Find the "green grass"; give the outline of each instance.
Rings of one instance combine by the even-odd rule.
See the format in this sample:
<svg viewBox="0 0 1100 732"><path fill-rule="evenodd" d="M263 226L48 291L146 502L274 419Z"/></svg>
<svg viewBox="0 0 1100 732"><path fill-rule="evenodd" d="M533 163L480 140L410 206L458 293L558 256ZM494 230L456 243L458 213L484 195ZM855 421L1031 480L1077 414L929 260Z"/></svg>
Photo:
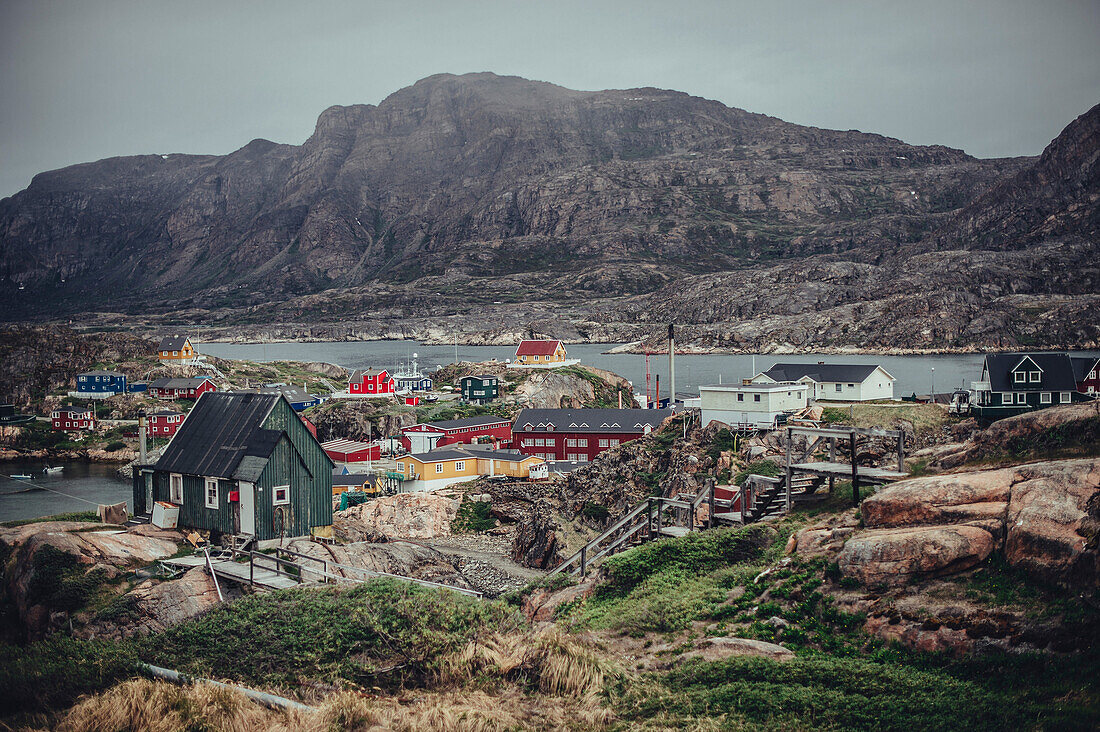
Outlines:
<svg viewBox="0 0 1100 732"><path fill-rule="evenodd" d="M778 477L783 470L780 465L771 460L761 459L750 463L732 479L732 484L739 485L750 475L759 475L769 477Z"/></svg>
<svg viewBox="0 0 1100 732"><path fill-rule="evenodd" d="M58 521L68 521L79 522L100 523L100 520L96 512L90 511L80 511L33 518L6 522L0 525L10 528L36 523Z"/></svg>
<svg viewBox="0 0 1100 732"><path fill-rule="evenodd" d="M491 504L487 502L465 500L460 505L455 518L452 522L451 528L454 533L481 533L495 527L496 521L491 514Z"/></svg>

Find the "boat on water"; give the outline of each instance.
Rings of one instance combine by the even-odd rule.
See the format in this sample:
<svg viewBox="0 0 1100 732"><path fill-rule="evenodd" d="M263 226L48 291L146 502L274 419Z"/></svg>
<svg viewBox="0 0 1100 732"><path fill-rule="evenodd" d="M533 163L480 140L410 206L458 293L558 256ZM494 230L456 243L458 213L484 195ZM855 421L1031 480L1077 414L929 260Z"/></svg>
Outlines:
<svg viewBox="0 0 1100 732"><path fill-rule="evenodd" d="M32 475L26 474L13 474L8 477L15 479L29 480L32 479Z"/></svg>
<svg viewBox="0 0 1100 732"><path fill-rule="evenodd" d="M43 473L46 475L57 475L62 473L65 468L61 466L50 467L48 466L44 468Z"/></svg>

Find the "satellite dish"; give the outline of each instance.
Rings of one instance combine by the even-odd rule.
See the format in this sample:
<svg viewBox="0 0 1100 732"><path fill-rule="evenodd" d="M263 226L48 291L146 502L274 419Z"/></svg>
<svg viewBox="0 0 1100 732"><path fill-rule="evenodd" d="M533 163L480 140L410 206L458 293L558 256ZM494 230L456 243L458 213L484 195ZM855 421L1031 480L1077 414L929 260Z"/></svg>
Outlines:
<svg viewBox="0 0 1100 732"><path fill-rule="evenodd" d="M415 353L415 351L412 355L413 358L418 358L418 353Z"/></svg>

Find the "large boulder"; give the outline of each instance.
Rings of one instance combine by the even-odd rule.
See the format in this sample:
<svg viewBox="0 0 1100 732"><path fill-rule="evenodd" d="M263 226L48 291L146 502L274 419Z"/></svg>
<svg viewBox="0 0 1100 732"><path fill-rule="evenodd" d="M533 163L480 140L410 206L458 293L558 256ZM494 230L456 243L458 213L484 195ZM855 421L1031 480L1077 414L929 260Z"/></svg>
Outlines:
<svg viewBox="0 0 1100 732"><path fill-rule="evenodd" d="M451 522L456 518L460 502L456 499L430 492L410 492L379 498L335 513L333 519L334 528L338 536L346 541L374 541L390 539L428 539L451 534Z"/></svg>
<svg viewBox="0 0 1100 732"><path fill-rule="evenodd" d="M976 520L999 519L1003 521L1015 473L1014 468L952 475L942 475L911 479L886 487L863 501L861 511L866 526L876 528L963 523Z"/></svg>
<svg viewBox="0 0 1100 732"><path fill-rule="evenodd" d="M532 622L544 622L553 621L560 608L591 596L597 587L598 581L593 578L578 584L569 586L555 590L544 588L537 589L524 598L521 609L526 618Z"/></svg>
<svg viewBox="0 0 1100 732"><path fill-rule="evenodd" d="M316 558L318 562L302 561L303 579L308 581L320 578L319 572L324 571L331 575L353 579L362 579L369 576L354 569L414 578L469 589L470 584L447 556L432 548L410 542L394 541L383 543L361 543L342 545L327 545L305 540L294 540L286 547L292 551Z"/></svg>
<svg viewBox="0 0 1100 732"><path fill-rule="evenodd" d="M939 576L964 570L974 566L988 557L994 551L995 543L992 534L984 529L974 526L959 525L872 530L853 537L846 542L838 558L839 569L846 576L854 578L866 585L878 585L895 586L905 584L912 580Z"/></svg>
<svg viewBox="0 0 1100 732"><path fill-rule="evenodd" d="M683 654L680 658L700 658L705 661L717 661L733 656L751 656L767 658L776 661L786 661L794 658L795 654L790 650L780 645L764 641L753 639L730 637L711 637L699 640L695 648Z"/></svg>

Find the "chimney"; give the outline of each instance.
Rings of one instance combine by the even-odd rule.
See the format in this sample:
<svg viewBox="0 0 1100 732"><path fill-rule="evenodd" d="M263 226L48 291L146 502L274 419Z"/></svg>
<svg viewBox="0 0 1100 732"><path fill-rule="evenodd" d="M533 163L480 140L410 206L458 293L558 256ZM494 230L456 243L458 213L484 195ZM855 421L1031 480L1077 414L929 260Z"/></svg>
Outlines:
<svg viewBox="0 0 1100 732"><path fill-rule="evenodd" d="M674 409L675 405L676 393L675 388L676 384L675 377L674 357L675 357L674 325L670 323L668 327L669 361L669 368L670 370L669 383L670 407Z"/></svg>

